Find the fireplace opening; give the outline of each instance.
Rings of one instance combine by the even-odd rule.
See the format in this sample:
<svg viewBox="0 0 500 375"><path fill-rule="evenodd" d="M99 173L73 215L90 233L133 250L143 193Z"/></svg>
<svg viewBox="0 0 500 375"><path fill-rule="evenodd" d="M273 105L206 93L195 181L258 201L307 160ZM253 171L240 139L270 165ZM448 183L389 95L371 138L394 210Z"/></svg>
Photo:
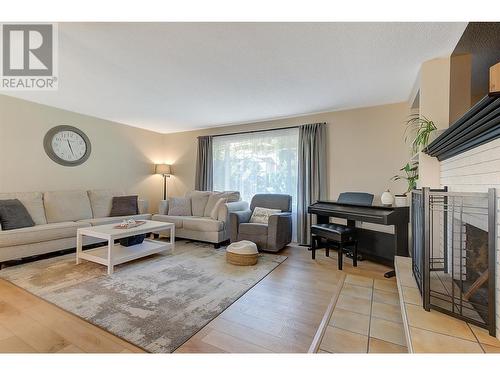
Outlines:
<svg viewBox="0 0 500 375"><path fill-rule="evenodd" d="M491 335L495 334L495 189L490 189L489 193L459 193L423 188L412 193L412 228L413 238L412 254L413 272L423 298L423 307L427 310L434 309L488 329Z"/></svg>

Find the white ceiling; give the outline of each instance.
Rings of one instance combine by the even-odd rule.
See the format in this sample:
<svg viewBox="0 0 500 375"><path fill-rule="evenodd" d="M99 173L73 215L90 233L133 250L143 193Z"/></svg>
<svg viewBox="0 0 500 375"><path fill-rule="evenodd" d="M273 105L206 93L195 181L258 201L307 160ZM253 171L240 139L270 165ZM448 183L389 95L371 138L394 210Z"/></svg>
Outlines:
<svg viewBox="0 0 500 375"><path fill-rule="evenodd" d="M421 63L429 59L451 54L467 23L60 23L59 28L59 91L49 91L5 93L40 103L160 132L181 131L340 109L369 106L408 100Z"/></svg>

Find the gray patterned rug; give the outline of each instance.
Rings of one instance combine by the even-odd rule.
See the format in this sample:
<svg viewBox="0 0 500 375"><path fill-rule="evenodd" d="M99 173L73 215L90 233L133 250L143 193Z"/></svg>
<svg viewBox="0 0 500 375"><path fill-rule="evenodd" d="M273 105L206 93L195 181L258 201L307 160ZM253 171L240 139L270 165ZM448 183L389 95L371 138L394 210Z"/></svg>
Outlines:
<svg viewBox="0 0 500 375"><path fill-rule="evenodd" d="M260 254L257 265L248 267L233 266L225 263L225 249L214 250L212 246L194 242L178 241L172 255L155 255L117 266L113 275L107 276L105 267L94 263L84 261L79 265L75 265L75 255L71 254L8 268L0 271L0 277L76 315L150 352L172 352L223 311L254 285L285 260L287 256Z"/></svg>

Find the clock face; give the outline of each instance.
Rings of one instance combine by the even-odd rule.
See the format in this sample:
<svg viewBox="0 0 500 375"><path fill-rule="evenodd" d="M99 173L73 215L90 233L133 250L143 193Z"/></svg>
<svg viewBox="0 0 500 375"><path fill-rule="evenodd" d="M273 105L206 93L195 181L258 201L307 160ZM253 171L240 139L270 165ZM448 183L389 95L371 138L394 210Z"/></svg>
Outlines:
<svg viewBox="0 0 500 375"><path fill-rule="evenodd" d="M75 132L68 130L64 130L56 133L52 138L51 146L56 156L65 161L72 162L77 161L84 157L87 147L85 141L81 135Z"/></svg>
<svg viewBox="0 0 500 375"><path fill-rule="evenodd" d="M53 127L48 131L44 138L44 147L47 154L53 161L64 166L76 166L82 164L90 157L91 145L89 138L80 130L72 126L64 125Z"/></svg>

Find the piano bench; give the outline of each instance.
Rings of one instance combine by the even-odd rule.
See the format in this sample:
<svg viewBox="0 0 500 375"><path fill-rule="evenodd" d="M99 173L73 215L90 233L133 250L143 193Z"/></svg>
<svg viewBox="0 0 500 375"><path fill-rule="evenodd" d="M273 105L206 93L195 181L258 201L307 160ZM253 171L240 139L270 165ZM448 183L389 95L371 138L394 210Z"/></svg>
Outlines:
<svg viewBox="0 0 500 375"><path fill-rule="evenodd" d="M357 248L358 243L356 237L356 229L357 228L338 224L313 224L311 227L311 241L312 259L315 259L316 250L322 238L326 240L325 250L327 258L329 255L330 243L333 243L338 249L338 269L342 271L343 257L343 252L344 246L350 245L354 245L353 256L353 266L357 268Z"/></svg>

